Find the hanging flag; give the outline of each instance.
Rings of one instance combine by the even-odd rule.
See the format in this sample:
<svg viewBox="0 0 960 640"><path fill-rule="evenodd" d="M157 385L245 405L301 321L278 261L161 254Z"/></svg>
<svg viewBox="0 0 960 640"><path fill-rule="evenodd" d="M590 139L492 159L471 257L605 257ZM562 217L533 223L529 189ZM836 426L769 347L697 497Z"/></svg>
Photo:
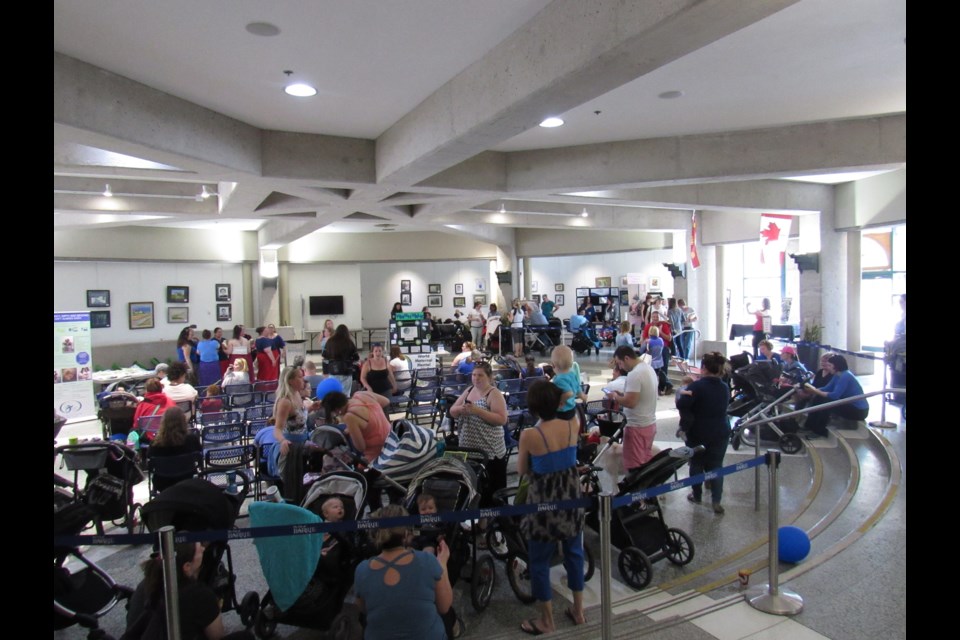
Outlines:
<svg viewBox="0 0 960 640"><path fill-rule="evenodd" d="M697 249L697 223L696 212L693 210L692 215L691 230L690 253L690 257L692 268L697 269L700 265Z"/></svg>
<svg viewBox="0 0 960 640"><path fill-rule="evenodd" d="M787 242L789 238L792 216L787 215L763 213L761 217L760 231L759 233L761 245L761 263L765 264L769 262L778 263L780 254L785 251Z"/></svg>

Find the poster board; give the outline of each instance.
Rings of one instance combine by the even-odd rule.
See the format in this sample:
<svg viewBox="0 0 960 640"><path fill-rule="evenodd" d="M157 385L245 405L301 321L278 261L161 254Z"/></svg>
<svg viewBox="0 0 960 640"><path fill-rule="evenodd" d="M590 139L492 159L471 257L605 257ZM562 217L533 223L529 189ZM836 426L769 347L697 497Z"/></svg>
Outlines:
<svg viewBox="0 0 960 640"><path fill-rule="evenodd" d="M97 409L93 389L92 373L93 373L90 311L54 312L53 364L54 368L54 410L69 419L96 417Z"/></svg>

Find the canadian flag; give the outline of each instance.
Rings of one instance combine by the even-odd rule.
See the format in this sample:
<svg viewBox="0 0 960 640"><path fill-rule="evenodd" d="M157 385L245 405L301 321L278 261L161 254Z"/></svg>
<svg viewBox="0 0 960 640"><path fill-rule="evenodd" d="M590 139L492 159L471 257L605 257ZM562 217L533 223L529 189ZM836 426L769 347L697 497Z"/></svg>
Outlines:
<svg viewBox="0 0 960 640"><path fill-rule="evenodd" d="M700 263L697 250L697 221L695 210L692 214L691 230L690 251L690 257L692 268L695 269L699 267Z"/></svg>
<svg viewBox="0 0 960 640"><path fill-rule="evenodd" d="M759 237L761 245L761 262L765 264L769 261L779 263L779 255L785 251L787 242L789 238L792 216L786 215L763 213L761 219Z"/></svg>

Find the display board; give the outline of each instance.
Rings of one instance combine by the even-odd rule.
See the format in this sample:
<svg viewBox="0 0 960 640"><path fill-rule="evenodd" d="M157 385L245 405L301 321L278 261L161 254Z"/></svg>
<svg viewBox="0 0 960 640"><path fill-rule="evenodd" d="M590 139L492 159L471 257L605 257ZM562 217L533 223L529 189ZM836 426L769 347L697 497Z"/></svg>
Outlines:
<svg viewBox="0 0 960 640"><path fill-rule="evenodd" d="M416 354L427 354L433 351L431 343L431 321L424 319L423 312L410 312L408 313L398 313L390 320L388 329L390 345L398 345L402 353L412 356Z"/></svg>
<svg viewBox="0 0 960 640"><path fill-rule="evenodd" d="M92 371L93 373L90 315L90 311L54 312L54 410L68 419L97 416L97 409L93 390Z"/></svg>

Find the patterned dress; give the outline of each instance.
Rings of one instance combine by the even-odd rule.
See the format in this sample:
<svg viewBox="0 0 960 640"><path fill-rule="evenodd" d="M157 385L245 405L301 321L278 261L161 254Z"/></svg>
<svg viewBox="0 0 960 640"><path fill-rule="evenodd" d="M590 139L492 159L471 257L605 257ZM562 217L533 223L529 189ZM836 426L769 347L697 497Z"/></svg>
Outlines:
<svg viewBox="0 0 960 640"><path fill-rule="evenodd" d="M526 502L530 504L578 499L581 497L580 482L576 467L576 445L555 451L550 451L548 446L548 453L537 456L531 455L531 468L532 472ZM521 521L521 531L526 539L541 542L557 542L577 536L582 529L584 509L568 510L544 511L524 515ZM546 439L538 424L535 428L547 444ZM570 421L567 428L572 428Z"/></svg>

